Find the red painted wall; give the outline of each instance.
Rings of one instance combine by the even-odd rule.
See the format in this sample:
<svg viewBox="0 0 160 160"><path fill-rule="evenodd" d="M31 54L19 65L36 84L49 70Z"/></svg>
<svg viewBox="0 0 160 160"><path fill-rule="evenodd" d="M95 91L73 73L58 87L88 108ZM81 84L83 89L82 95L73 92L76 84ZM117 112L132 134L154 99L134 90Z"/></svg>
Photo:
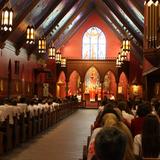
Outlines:
<svg viewBox="0 0 160 160"><path fill-rule="evenodd" d="M12 44L13 43L7 42L6 43L5 47L1 50L0 57L0 80L4 81L3 82L2 85L4 89L2 91L0 88L0 97L6 97L8 92L8 79L9 68L8 66L10 60L11 64L11 71L12 75L11 82L11 96L23 95L28 96L32 96L33 92L33 84L34 82L33 69L39 66L37 62L36 57L33 55L31 56L29 60L28 61L27 55L24 49L21 49L21 50L18 56L15 53L15 49ZM15 61L19 61L19 74L15 74ZM17 83L18 85L18 90L16 87Z"/></svg>
<svg viewBox="0 0 160 160"><path fill-rule="evenodd" d="M112 30L99 16L96 12L92 12L90 16L89 16L87 20L81 27L71 38L66 44L65 43L62 49L61 47L62 55L65 57L75 59L81 59L82 55L82 39L84 34L90 27L95 26L101 29L104 33L106 37L106 57L116 57L118 52L119 52L121 45L122 42L120 41L116 35Z"/></svg>

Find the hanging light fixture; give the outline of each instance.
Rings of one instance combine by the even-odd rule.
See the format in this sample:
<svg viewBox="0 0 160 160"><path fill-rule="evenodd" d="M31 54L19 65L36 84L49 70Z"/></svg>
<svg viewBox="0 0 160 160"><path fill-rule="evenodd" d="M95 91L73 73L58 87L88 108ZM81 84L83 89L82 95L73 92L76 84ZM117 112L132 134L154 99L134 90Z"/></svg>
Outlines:
<svg viewBox="0 0 160 160"><path fill-rule="evenodd" d="M56 52L56 62L57 64L61 64L61 54L58 50L58 52Z"/></svg>
<svg viewBox="0 0 160 160"><path fill-rule="evenodd" d="M1 16L1 30L4 31L10 31L11 32L13 28L13 12L12 8L5 7L2 11Z"/></svg>
<svg viewBox="0 0 160 160"><path fill-rule="evenodd" d="M128 51L129 53L131 49L131 45L130 40L126 39L124 39L122 45L122 50L124 51Z"/></svg>
<svg viewBox="0 0 160 160"><path fill-rule="evenodd" d="M29 44L34 44L35 42L35 31L33 26L29 26L27 27L26 36L26 43Z"/></svg>
<svg viewBox="0 0 160 160"><path fill-rule="evenodd" d="M67 58L63 57L61 59L61 67L66 67L66 59Z"/></svg>
<svg viewBox="0 0 160 160"><path fill-rule="evenodd" d="M38 52L41 53L45 53L46 51L46 41L44 37L43 36L40 40L39 38L38 45Z"/></svg>
<svg viewBox="0 0 160 160"><path fill-rule="evenodd" d="M48 50L48 58L51 59L55 59L56 53L56 48L52 46L50 46Z"/></svg>

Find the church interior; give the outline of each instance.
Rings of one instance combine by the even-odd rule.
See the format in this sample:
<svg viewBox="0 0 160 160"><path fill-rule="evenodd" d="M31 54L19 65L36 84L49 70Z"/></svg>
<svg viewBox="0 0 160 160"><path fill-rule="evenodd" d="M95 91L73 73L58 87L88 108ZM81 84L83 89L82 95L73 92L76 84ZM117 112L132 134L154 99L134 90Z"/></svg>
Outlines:
<svg viewBox="0 0 160 160"><path fill-rule="evenodd" d="M132 120L137 110L138 102L149 102L159 115L160 115L160 0L0 0L0 108L0 157L4 160L21 160L44 159L49 160L53 159L58 160L70 160L74 159L93 160L88 156L89 140L87 141L87 137L92 134L99 108L109 102L114 102L114 106L119 106L119 102L126 102L129 107L134 110L127 125L132 132ZM67 138L58 137L54 139L54 136L66 136L71 137L71 132L62 130L73 126L75 131L83 133L79 137L80 142L73 140L77 147L72 146ZM61 145L66 151L63 155L57 145ZM159 110L155 106L153 107L153 102L159 105ZM68 121L68 126L62 126ZM75 122L80 126L76 128ZM41 155L41 149L45 151ZM70 117L74 119L69 121Z"/></svg>

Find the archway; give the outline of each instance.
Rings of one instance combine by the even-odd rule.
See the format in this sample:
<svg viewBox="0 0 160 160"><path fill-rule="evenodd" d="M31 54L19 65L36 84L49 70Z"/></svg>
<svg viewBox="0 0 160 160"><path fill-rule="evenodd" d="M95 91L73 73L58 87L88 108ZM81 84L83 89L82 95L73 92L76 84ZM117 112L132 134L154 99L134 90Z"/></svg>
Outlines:
<svg viewBox="0 0 160 160"><path fill-rule="evenodd" d="M128 94L128 81L126 76L124 72L122 72L119 79L118 88L118 98L123 99L127 99L128 97L127 98Z"/></svg>
<svg viewBox="0 0 160 160"><path fill-rule="evenodd" d="M66 95L66 77L64 72L62 71L59 76L56 87L56 96L60 98L64 98Z"/></svg>
<svg viewBox="0 0 160 160"><path fill-rule="evenodd" d="M116 97L116 87L117 89L116 79L114 73L112 71L108 71L105 76L104 78L103 89L103 96L105 96L110 99L114 99L112 98Z"/></svg>
<svg viewBox="0 0 160 160"><path fill-rule="evenodd" d="M73 71L70 76L68 86L68 95L75 95L79 94L80 90L80 76L78 72L77 71Z"/></svg>
<svg viewBox="0 0 160 160"><path fill-rule="evenodd" d="M94 102L98 100L97 97L98 97L98 93L102 93L101 92L100 77L100 76L96 68L92 66L93 67L90 67L86 73L85 78L84 84L84 88L85 100L92 102ZM100 92L99 91L100 89Z"/></svg>

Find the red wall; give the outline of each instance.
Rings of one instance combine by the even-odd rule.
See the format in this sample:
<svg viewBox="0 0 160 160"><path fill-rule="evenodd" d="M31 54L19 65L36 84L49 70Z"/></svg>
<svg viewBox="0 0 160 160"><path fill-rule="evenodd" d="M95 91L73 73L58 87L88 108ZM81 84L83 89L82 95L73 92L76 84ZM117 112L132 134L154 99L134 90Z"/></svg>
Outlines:
<svg viewBox="0 0 160 160"><path fill-rule="evenodd" d="M24 95L28 96L32 96L33 92L33 85L34 81L33 70L34 68L38 67L38 64L35 56L32 55L29 60L27 57L27 55L24 49L21 49L21 50L18 56L15 53L15 49L12 44L13 43L7 42L6 43L5 48L1 50L0 57L0 80L4 81L3 82L3 90L0 90L0 97L6 97L8 92L8 79L9 68L8 66L10 60L11 64L11 70L12 74L11 79L11 96ZM19 74L15 74L15 61L19 61ZM18 85L18 90L16 87L17 83Z"/></svg>
<svg viewBox="0 0 160 160"><path fill-rule="evenodd" d="M116 35L112 30L99 16L96 12L92 12L90 16L89 16L87 20L81 27L71 38L66 44L65 43L62 49L61 47L62 55L64 56L71 59L81 59L82 55L82 39L84 34L90 27L95 26L101 29L104 33L106 37L106 57L116 57L118 52L119 52L121 46L121 42Z"/></svg>

